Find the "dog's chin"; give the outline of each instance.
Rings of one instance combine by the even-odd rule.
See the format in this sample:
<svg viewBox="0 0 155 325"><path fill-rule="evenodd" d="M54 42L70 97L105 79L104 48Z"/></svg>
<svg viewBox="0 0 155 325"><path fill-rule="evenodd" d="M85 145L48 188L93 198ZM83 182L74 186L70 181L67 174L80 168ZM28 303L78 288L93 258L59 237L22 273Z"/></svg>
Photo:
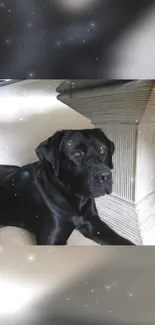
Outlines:
<svg viewBox="0 0 155 325"><path fill-rule="evenodd" d="M97 189L96 188L93 192L92 190L92 195L95 199L96 198L102 197L106 195L110 195L112 192L112 186L111 188Z"/></svg>
<svg viewBox="0 0 155 325"><path fill-rule="evenodd" d="M68 187L71 191L73 195L83 196L88 198L91 197L98 198L106 195L110 195L112 192L112 184L104 184L101 186L98 185L100 184L92 184L95 186L89 186L88 184L84 184L84 186L77 187L75 186L70 186ZM76 185L76 180L75 183Z"/></svg>
<svg viewBox="0 0 155 325"><path fill-rule="evenodd" d="M107 195L110 195L112 193L112 189L107 189L106 192Z"/></svg>
<svg viewBox="0 0 155 325"><path fill-rule="evenodd" d="M95 192L93 192L92 195L94 198L97 198L105 196L107 193L104 191L101 192L97 191Z"/></svg>

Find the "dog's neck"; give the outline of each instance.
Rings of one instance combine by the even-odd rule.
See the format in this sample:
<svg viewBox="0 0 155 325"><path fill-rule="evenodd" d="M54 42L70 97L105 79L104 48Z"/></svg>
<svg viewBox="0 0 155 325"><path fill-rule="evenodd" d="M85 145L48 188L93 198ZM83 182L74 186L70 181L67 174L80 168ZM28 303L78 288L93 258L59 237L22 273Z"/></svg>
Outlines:
<svg viewBox="0 0 155 325"><path fill-rule="evenodd" d="M83 196L79 193L75 193L74 190L67 181L68 180L63 180L61 177L61 175L56 176L48 169L41 163L39 161L38 165L38 169L37 167L38 173L37 171L38 178L42 179L44 181L45 187L51 183L51 185L55 184L56 188L57 188L61 191L65 192L65 194L68 198L69 201L76 206L79 212L86 213L85 209L89 200L94 200L94 198L90 196L91 197L87 197Z"/></svg>
<svg viewBox="0 0 155 325"><path fill-rule="evenodd" d="M67 181L62 181L60 176L57 177L50 173L50 175L49 176L49 172L42 163L38 163L37 166L37 183L41 181L44 185L45 191L47 191L49 196L54 194L52 193L53 189L53 185L61 192L63 192L70 203L72 205L76 208L79 215L85 215L89 213L87 206L91 206L90 205L89 201L94 201L94 197L86 197L74 192L72 188L70 186ZM50 187L51 189L51 194L50 191ZM50 186L51 183L51 188Z"/></svg>
<svg viewBox="0 0 155 325"><path fill-rule="evenodd" d="M46 186L48 183L48 189L50 184L52 185L55 184L55 186L61 190L66 191L64 192L70 193L71 189L69 184L68 183L66 179L65 181L61 180L61 179L60 175L56 176L53 172L53 170L44 165L42 162L38 161L37 166L37 176L38 178L43 180Z"/></svg>

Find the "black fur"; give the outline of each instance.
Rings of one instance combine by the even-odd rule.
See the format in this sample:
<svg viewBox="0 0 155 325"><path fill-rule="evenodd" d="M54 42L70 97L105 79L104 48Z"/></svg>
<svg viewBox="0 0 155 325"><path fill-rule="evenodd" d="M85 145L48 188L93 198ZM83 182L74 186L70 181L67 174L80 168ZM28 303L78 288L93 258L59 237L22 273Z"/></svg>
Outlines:
<svg viewBox="0 0 155 325"><path fill-rule="evenodd" d="M38 245L65 245L73 230L77 229L85 236L93 240L102 245L106 244L111 245L132 245L131 242L121 237L100 219L96 207L94 198L112 193L112 178L111 169L113 168L112 157L115 148L113 142L108 139L100 129L93 129L91 130L73 130L59 131L47 140L43 142L37 147L36 151L39 161L22 167L0 165L0 224L3 226L15 226L26 229L35 234Z"/></svg>

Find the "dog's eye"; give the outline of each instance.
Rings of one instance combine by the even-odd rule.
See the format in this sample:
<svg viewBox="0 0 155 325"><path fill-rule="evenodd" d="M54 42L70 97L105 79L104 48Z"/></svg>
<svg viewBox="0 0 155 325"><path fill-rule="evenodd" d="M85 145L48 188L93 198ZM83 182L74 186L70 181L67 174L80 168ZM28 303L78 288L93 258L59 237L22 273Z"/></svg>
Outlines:
<svg viewBox="0 0 155 325"><path fill-rule="evenodd" d="M77 158L81 156L82 156L83 152L76 151L71 154L76 158Z"/></svg>

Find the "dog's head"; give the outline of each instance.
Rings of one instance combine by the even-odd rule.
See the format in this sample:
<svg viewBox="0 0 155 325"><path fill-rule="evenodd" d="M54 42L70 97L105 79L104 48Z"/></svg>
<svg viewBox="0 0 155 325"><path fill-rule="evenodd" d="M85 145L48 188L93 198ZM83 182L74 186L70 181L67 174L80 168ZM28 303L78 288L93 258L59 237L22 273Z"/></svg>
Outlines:
<svg viewBox="0 0 155 325"><path fill-rule="evenodd" d="M115 149L114 147L114 143L108 139L104 133L99 129L87 129L85 130L74 130L58 131L50 138L39 145L36 150L36 154L45 166L48 166L51 173L58 178L71 189L72 193L81 194L79 195L98 197L107 194L111 194L112 190L112 176L111 169L113 168L112 157Z"/></svg>

